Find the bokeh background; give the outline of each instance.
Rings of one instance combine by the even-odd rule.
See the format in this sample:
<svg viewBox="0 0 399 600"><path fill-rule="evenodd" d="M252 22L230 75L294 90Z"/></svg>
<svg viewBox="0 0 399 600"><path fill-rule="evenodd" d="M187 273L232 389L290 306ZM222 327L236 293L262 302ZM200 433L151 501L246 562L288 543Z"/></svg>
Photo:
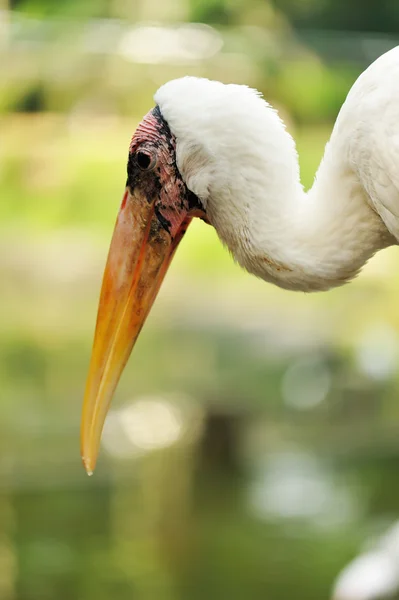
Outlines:
<svg viewBox="0 0 399 600"><path fill-rule="evenodd" d="M124 184L128 144L139 119L153 106L152 94L165 80L189 74L256 86L280 111L297 141L304 184L309 187L338 111L352 82L369 63L399 42L399 3L388 0L25 0L0 0L0 277L0 600L166 600L329 599L335 576L367 543L399 517L399 256L393 249L376 256L352 285L325 294L307 295L279 290L240 271L220 245L212 228L199 221L192 226L183 242L121 382L104 433L100 462L94 477L86 478L79 457L80 409L91 348L101 276Z"/></svg>

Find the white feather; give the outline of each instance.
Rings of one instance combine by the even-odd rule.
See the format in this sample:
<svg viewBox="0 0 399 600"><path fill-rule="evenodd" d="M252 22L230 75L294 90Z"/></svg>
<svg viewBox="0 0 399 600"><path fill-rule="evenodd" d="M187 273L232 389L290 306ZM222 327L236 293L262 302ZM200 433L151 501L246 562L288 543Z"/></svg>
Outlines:
<svg viewBox="0 0 399 600"><path fill-rule="evenodd" d="M340 112L312 189L306 193L300 183L298 160L295 144L275 110L255 91L243 86L190 77L170 81L157 91L155 100L176 139L177 165L187 186L201 199L210 221L237 261L250 272L282 287L307 291L328 289L346 282L355 276L367 260L378 250L398 242L399 238L399 48L395 48L373 63L354 84Z"/></svg>
<svg viewBox="0 0 399 600"><path fill-rule="evenodd" d="M351 561L341 572L334 583L332 596L333 600L381 600L392 597L399 591L399 522L395 522L382 537L375 542L365 551Z"/></svg>
<svg viewBox="0 0 399 600"><path fill-rule="evenodd" d="M392 597L399 587L399 574L398 567L389 555L379 552L370 552L354 559L340 574L335 584L333 592L333 600L382 600L385 598Z"/></svg>

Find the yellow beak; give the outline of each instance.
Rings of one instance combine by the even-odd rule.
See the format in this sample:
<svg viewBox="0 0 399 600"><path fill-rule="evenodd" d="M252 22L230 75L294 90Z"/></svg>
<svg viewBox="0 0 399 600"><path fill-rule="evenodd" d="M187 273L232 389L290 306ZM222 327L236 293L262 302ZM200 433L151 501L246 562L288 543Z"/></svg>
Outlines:
<svg viewBox="0 0 399 600"><path fill-rule="evenodd" d="M192 217L185 217L173 240L168 231L162 227L154 211L155 199L149 199L138 191L131 192L127 187L124 196L117 220L104 273L91 360L85 393L81 425L81 452L83 463L88 474L92 474L96 464L104 422L115 390L121 375L147 316L155 299L175 251Z"/></svg>

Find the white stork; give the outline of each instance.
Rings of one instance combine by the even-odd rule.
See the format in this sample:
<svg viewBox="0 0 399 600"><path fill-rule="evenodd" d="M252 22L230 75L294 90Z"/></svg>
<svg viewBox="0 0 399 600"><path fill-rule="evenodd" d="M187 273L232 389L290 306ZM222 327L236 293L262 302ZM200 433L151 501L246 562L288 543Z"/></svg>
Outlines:
<svg viewBox="0 0 399 600"><path fill-rule="evenodd" d="M82 415L82 458L87 471L91 473L95 466L103 424L116 385L154 300L176 249L192 218L197 215L214 226L220 238L240 265L253 274L286 289L306 291L327 290L351 280L376 251L399 242L399 51L399 46L379 58L355 82L339 114L312 188L307 193L301 184L295 144L275 110L256 91L240 85L228 84L188 76L166 83L155 94L155 107L146 115L134 134L129 149L126 187L115 228L104 275L93 350Z"/></svg>

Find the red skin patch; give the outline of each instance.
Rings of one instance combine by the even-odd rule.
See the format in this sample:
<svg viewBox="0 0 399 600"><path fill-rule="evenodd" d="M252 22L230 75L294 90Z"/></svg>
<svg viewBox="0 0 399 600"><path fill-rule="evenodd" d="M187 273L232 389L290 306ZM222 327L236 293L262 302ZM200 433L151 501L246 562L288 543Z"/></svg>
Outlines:
<svg viewBox="0 0 399 600"><path fill-rule="evenodd" d="M126 190L123 197L121 205L120 210L123 210L125 207L128 196L128 190Z"/></svg>
<svg viewBox="0 0 399 600"><path fill-rule="evenodd" d="M131 140L129 148L129 153L134 152L138 146L145 142L158 142L160 138L160 134L157 120L152 111L150 111L144 118L138 126Z"/></svg>
<svg viewBox="0 0 399 600"><path fill-rule="evenodd" d="M132 138L129 149L130 154L134 153L141 146L157 154L157 165L154 171L154 175L160 183L160 188L156 202L155 209L170 225L168 229L172 239L180 235L181 228L185 218L197 216L201 218L206 218L205 213L197 208L193 209L188 200L188 191L176 166L176 141L174 136L169 130L167 126L163 126L151 110L139 125Z"/></svg>

